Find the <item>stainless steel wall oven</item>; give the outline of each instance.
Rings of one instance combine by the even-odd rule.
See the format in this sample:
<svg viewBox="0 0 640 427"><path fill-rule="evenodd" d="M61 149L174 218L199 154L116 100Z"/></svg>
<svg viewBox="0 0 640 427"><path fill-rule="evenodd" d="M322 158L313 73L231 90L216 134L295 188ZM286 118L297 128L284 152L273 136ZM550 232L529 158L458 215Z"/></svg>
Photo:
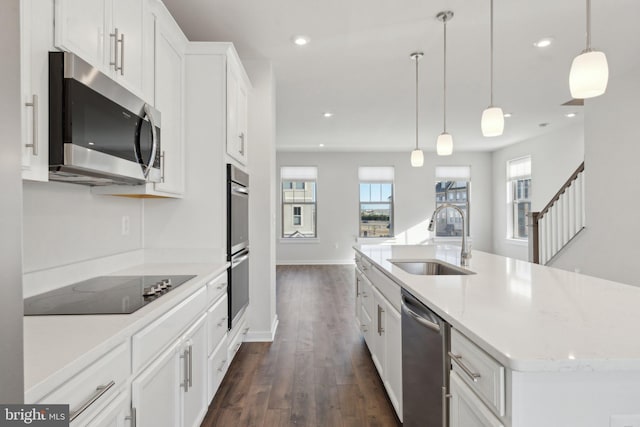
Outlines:
<svg viewBox="0 0 640 427"><path fill-rule="evenodd" d="M249 176L245 173L231 164L227 164L227 257L231 264L228 270L228 279L229 329L233 328L238 318L249 303L249 226L248 222L249 216Z"/></svg>

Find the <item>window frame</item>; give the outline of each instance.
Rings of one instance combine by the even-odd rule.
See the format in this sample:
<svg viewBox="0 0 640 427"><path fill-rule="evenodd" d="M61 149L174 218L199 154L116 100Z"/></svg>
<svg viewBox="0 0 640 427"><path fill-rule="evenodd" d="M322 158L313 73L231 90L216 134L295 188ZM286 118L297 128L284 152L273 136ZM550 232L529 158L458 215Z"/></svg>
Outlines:
<svg viewBox="0 0 640 427"><path fill-rule="evenodd" d="M313 240L318 238L318 224L317 220L318 200L318 187L317 178L313 179L305 178L296 179L296 178L280 178L280 186L281 226L280 238L286 241L307 240ZM285 235L285 209L287 206L291 206L292 212L292 226L298 227L303 226L302 206L313 206L313 216L314 232L313 236L301 236ZM290 182L291 186L287 190L296 191L296 184L300 183L304 184L302 188L297 190L305 190L306 186L305 183L312 182L314 185L314 202L300 202L298 201L286 202L284 196L284 182ZM294 218L293 211L295 207L301 207L300 225L293 225Z"/></svg>
<svg viewBox="0 0 640 427"><path fill-rule="evenodd" d="M528 203L530 215L532 200L531 196L532 188L532 176L531 172L532 160L530 155L527 155L512 159L506 161L507 203L507 213L508 217L507 224L507 239L519 242L525 243L529 241L528 214L525 214L523 227L526 233L526 237L520 237L519 229L521 225L519 220L518 209L520 203ZM515 176L511 176L511 165L517 162L521 162L525 160L528 162L528 174L520 174ZM527 197L517 197L518 193L518 183L522 181L528 181L527 190Z"/></svg>
<svg viewBox="0 0 640 427"><path fill-rule="evenodd" d="M435 178L434 187L434 195L435 209L444 204L449 204L464 208L466 223L466 233L467 237L471 237L471 206L470 202L471 198L471 178L470 177L448 178ZM438 201L438 192L435 191L438 184L445 182L466 182L466 199L463 203L461 199L456 198L450 200L445 196L445 201ZM437 236L437 223L433 237L438 240L445 240L458 239L462 236ZM455 215L459 217L457 210ZM461 192L456 192L456 196Z"/></svg>
<svg viewBox="0 0 640 427"><path fill-rule="evenodd" d="M394 227L395 217L395 194L394 181L387 180L371 181L367 180L363 181L359 179L358 184L358 239L390 239L395 238L395 231ZM389 236L365 236L361 234L362 230L362 204L363 205L372 204L388 204L390 213L389 224ZM390 184L391 192L391 198L390 202L380 201L375 201L361 202L361 184L376 184L381 185L386 184Z"/></svg>

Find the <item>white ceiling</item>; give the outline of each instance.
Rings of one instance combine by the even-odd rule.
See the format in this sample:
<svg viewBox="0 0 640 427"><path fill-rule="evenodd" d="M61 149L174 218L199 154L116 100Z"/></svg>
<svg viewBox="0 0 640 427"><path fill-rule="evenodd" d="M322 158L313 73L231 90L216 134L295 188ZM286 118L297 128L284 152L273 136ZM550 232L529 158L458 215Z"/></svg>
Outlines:
<svg viewBox="0 0 640 427"><path fill-rule="evenodd" d="M420 62L420 147L434 152L436 137L442 130L443 25L434 18L440 10L452 10L456 15L448 25L448 131L454 136L454 150L492 150L584 120L580 107L560 107L569 98L568 75L571 61L585 46L585 0L495 0L495 104L512 113L502 137L483 138L480 129L481 112L489 103L489 1L442 0L163 0L189 39L196 41L233 41L241 57L272 60L277 80L277 149L282 150L321 150L348 150L391 151L410 150L415 142L415 66L408 54L419 49L426 54ZM592 46L607 53L611 80L624 75L640 65L640 0L592 0ZM305 34L312 40L307 46L299 47L291 43L292 35ZM553 46L544 49L533 47L533 41L549 36L554 38ZM563 115L570 111L578 112L577 118L569 119ZM328 120L322 116L326 110L336 114Z"/></svg>

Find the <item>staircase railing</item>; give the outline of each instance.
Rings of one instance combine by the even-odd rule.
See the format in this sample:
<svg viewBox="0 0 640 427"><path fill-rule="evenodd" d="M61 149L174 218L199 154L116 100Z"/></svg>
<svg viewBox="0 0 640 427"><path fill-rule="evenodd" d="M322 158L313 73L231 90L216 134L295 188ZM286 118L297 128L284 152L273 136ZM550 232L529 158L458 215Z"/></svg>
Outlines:
<svg viewBox="0 0 640 427"><path fill-rule="evenodd" d="M531 212L532 262L539 264L547 264L573 239L585 228L584 169L584 161L570 177L546 206L539 212Z"/></svg>

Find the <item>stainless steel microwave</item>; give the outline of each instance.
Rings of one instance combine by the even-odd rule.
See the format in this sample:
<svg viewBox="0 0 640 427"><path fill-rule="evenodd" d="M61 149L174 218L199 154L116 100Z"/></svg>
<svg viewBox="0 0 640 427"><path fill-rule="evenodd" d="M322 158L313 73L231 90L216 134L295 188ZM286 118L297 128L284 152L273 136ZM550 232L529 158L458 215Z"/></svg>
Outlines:
<svg viewBox="0 0 640 427"><path fill-rule="evenodd" d="M49 178L53 180L92 185L127 184L133 185L160 181L161 125L160 113L151 106L76 55L66 52L49 52Z"/></svg>

